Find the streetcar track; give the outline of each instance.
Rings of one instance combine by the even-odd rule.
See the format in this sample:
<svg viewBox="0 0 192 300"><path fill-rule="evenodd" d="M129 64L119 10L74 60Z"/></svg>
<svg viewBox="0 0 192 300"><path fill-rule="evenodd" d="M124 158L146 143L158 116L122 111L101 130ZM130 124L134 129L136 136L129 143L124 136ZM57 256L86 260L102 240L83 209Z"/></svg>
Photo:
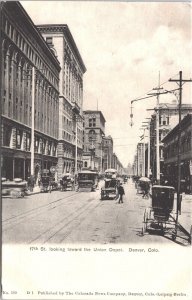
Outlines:
<svg viewBox="0 0 192 300"><path fill-rule="evenodd" d="M60 198L49 203L44 205L42 205L38 207L36 207L28 211L22 213L18 215L14 216L11 217L2 221L2 223L6 222L12 219L19 217L23 215L26 215L31 212L38 209L48 206L59 201L63 200L67 198L69 198L78 193L74 193L74 194L67 196L64 198Z"/></svg>
<svg viewBox="0 0 192 300"><path fill-rule="evenodd" d="M15 224L14 222L18 222L18 220L24 219L30 216L31 214L31 218L27 219L29 220L33 218L34 214L37 216L46 211L46 207L47 207L47 210L53 209L48 207L53 204L55 201L52 202L48 203L48 204L37 207L31 210L13 217L8 219L7 220L2 222L3 225ZM65 198L59 199L56 201L66 200L64 199L69 198L73 196L74 195L70 195ZM66 203L62 203L57 206L58 207L65 204ZM41 209L45 208L44 210ZM17 224L19 223L15 223Z"/></svg>
<svg viewBox="0 0 192 300"><path fill-rule="evenodd" d="M68 219L74 215L73 219L70 220L62 226L62 228L58 230L58 232L63 228L69 224L77 217L79 216L76 214L78 211L83 209L83 213L89 206L92 206L92 201L96 199L94 198L92 198L91 201L91 203L87 203L86 205L84 204L80 207L79 207L74 211L70 213L70 214L66 216L61 220L55 224L54 223L54 228L53 226L49 228L39 235L34 239L29 242L29 244L35 241L52 230L54 230L55 227L59 226L59 224L66 220L67 219ZM43 242L44 243L47 241ZM53 235L54 237L54 234Z"/></svg>
<svg viewBox="0 0 192 300"><path fill-rule="evenodd" d="M64 235L61 240L58 241L61 243L75 228L76 227L82 223L85 219L85 216L89 214L88 213L90 213L90 209L89 211L86 210L89 209L91 206L92 208L92 202L90 206L85 209L66 224L63 226L57 231L48 239L43 243L46 243L47 242L53 237L60 232L63 228L67 226L75 220L77 223L74 224ZM86 214L79 220L75 219L80 216L85 212L86 212ZM100 205L100 203L98 203L92 210L96 208L96 207Z"/></svg>
<svg viewBox="0 0 192 300"><path fill-rule="evenodd" d="M11 229L17 225L22 224L20 223L25 222L26 217L28 222L30 219L31 221L34 217L41 216L39 215L46 213L46 207L48 212L50 210L53 208L49 208L47 207L53 204L53 202L52 202L48 204L47 204L29 211L27 213L18 215L10 220L10 219L6 221L6 223L2 222L5 223L2 225L6 228L3 228L3 232L4 232ZM69 195L68 197L57 200L57 201L66 200L64 199L69 198L75 195L73 194L74 195ZM56 207L56 208L63 205L69 205L69 204L65 202L66 203L62 203L57 206ZM42 212L41 210L42 208Z"/></svg>

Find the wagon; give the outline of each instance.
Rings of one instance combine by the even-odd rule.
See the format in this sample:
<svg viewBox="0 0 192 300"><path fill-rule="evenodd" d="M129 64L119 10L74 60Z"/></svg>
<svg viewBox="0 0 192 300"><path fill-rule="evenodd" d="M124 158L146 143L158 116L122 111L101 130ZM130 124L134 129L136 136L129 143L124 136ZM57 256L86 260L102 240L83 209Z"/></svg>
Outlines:
<svg viewBox="0 0 192 300"><path fill-rule="evenodd" d="M13 180L8 180L4 178L2 178L2 196L4 197L8 196L7 197L17 198L26 196L25 195L26 190L27 192L27 182L23 180L20 178L16 178Z"/></svg>
<svg viewBox="0 0 192 300"><path fill-rule="evenodd" d="M45 176L41 176L41 182L40 186L41 192L46 192L51 191L50 176L46 175Z"/></svg>

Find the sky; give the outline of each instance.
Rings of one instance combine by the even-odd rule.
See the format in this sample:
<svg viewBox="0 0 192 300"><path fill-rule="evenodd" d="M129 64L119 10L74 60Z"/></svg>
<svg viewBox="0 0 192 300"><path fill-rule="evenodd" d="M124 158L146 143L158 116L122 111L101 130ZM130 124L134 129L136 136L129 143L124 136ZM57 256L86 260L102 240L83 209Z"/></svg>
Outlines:
<svg viewBox="0 0 192 300"><path fill-rule="evenodd" d="M128 2L106 1L21 1L21 3L35 24L67 24L72 34L87 69L84 75L84 98L83 109L101 110L106 120L105 134L113 136L114 146L114 151L122 163L126 167L128 163L132 163L137 145L143 132L141 128L143 122L152 114L154 110L146 111L156 106L156 97L139 101L133 103L133 127L130 126L130 114L131 100L144 96L158 86L159 78L161 86L170 90L178 88L177 83L169 82L170 78L179 79L179 71L183 71L183 79L192 79L191 70L192 53L191 42L191 17L192 7L190 2ZM183 103L191 103L191 83L186 83L183 87ZM170 103L178 98L172 94L160 97L160 103Z"/></svg>

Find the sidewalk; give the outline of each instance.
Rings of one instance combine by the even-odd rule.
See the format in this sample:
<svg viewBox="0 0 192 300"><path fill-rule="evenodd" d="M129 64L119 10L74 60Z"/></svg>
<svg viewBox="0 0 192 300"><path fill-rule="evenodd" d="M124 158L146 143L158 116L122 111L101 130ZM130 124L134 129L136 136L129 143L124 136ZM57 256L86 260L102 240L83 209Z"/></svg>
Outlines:
<svg viewBox="0 0 192 300"><path fill-rule="evenodd" d="M178 215L178 221L182 226L183 227L190 233L192 224L192 195L182 194L181 210L181 214ZM174 206L174 211L176 212L177 195L175 193Z"/></svg>

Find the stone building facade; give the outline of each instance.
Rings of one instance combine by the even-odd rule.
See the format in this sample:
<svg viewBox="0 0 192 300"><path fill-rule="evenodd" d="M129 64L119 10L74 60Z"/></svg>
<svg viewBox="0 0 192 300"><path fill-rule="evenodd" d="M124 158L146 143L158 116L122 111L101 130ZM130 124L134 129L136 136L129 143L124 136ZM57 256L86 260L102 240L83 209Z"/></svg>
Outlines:
<svg viewBox="0 0 192 300"><path fill-rule="evenodd" d="M119 175L121 175L125 173L125 170L122 164L119 159L115 153L113 153L112 158L112 168L116 169Z"/></svg>
<svg viewBox="0 0 192 300"><path fill-rule="evenodd" d="M189 114L183 118L180 125L181 129L181 140L180 157L181 179L181 192L189 193L192 194L192 114ZM174 186L177 191L178 183L178 139L179 125L177 125L169 132L163 140L164 146L164 178L168 181L170 185Z"/></svg>
<svg viewBox="0 0 192 300"><path fill-rule="evenodd" d="M68 26L64 24L54 24L50 25L41 25L37 26L38 30L40 31L49 47L57 57L61 67L59 89L59 119L58 154L58 175L60 178L62 174L68 172L74 173L82 168L83 137L83 114L82 110L83 100L83 75L86 71L85 66Z"/></svg>
<svg viewBox="0 0 192 300"><path fill-rule="evenodd" d="M34 153L34 163L35 177L37 178L43 169L50 169L51 166L56 166L57 162L58 121L59 111L59 77L60 67L59 62L48 46L19 2L9 2L1 3L1 49L2 53L1 69L2 87L1 91L2 127L2 176L11 179L18 177L26 180L31 173L31 142L32 138L31 133L32 120L34 117ZM32 111L32 86L34 86L34 91L35 95L34 99L34 111ZM35 76L32 84L32 69L34 69Z"/></svg>
<svg viewBox="0 0 192 300"><path fill-rule="evenodd" d="M164 171L164 157L163 146L164 148L162 141L163 139L169 132L173 128L177 125L179 119L179 115L178 106L175 102L171 103L164 103L160 104L159 111L159 146L160 168L160 177L161 181L164 181L163 177ZM151 115L150 128L150 166L152 173L153 180L155 177L156 179L156 113L155 113ZM192 105L190 104L182 104L181 113L182 120L186 115L192 112Z"/></svg>
<svg viewBox="0 0 192 300"><path fill-rule="evenodd" d="M111 168L112 168L113 164L113 140L111 136L107 136L103 137L103 144L104 158L103 167L104 165L104 170Z"/></svg>
<svg viewBox="0 0 192 300"><path fill-rule="evenodd" d="M104 165L104 157L103 138L105 134L105 119L101 111L89 110L83 112L84 118L84 141L83 162L83 167L92 169L96 169L102 173L103 171Z"/></svg>

